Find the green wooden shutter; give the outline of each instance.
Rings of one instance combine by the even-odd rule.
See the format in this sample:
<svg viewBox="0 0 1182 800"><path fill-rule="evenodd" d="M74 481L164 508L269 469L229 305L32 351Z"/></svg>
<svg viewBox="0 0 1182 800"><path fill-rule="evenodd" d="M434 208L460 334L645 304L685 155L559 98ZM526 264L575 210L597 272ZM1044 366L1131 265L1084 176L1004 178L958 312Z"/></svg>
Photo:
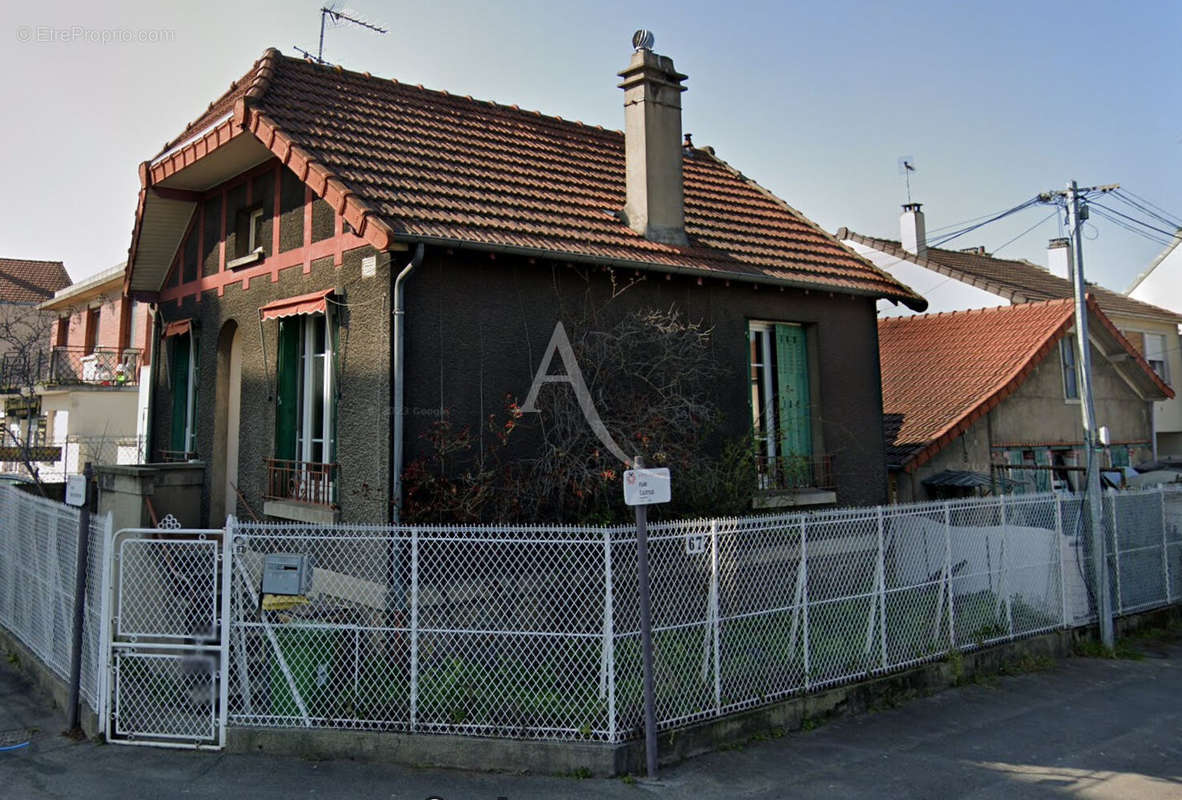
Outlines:
<svg viewBox="0 0 1182 800"><path fill-rule="evenodd" d="M301 326L299 318L288 317L279 320L277 371L277 390L275 458L291 460L296 459L296 434L299 384L301 376L299 359Z"/></svg>
<svg viewBox="0 0 1182 800"><path fill-rule="evenodd" d="M172 362L171 367L172 376L171 397L171 424L170 449L177 452L187 452L189 448L186 439L189 390L189 367L191 351L191 334L186 333L171 337Z"/></svg>
<svg viewBox="0 0 1182 800"><path fill-rule="evenodd" d="M1040 469L1035 472L1035 487L1038 492L1045 492L1050 491L1052 472L1048 469ZM1052 462L1050 449L1045 448L1035 450L1035 460L1037 465L1049 467Z"/></svg>
<svg viewBox="0 0 1182 800"><path fill-rule="evenodd" d="M1124 445L1111 446L1110 452L1111 454L1111 462L1113 467L1125 467L1130 465L1129 448Z"/></svg>
<svg viewBox="0 0 1182 800"><path fill-rule="evenodd" d="M805 330L798 326L776 325L777 392L780 452L788 458L812 458L812 439L808 359Z"/></svg>

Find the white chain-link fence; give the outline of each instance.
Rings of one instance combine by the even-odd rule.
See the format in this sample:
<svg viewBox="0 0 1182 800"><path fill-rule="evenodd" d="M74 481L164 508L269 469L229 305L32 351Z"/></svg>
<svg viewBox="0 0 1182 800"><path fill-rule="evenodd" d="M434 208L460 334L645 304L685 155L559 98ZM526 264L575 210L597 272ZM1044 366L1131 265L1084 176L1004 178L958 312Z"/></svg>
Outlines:
<svg viewBox="0 0 1182 800"><path fill-rule="evenodd" d="M635 530L629 527L455 526L320 526L234 522L228 713L231 725L347 728L556 739L620 741L640 736L643 717ZM1089 539L1078 497L1044 494L802 514L662 523L649 527L657 716L662 729L766 704L792 695L873 676L960 651L1095 620ZM1182 597L1182 490L1167 488L1104 497L1114 610L1125 613L1167 604ZM264 611L260 595L263 558L272 553L308 554L315 568L308 603Z"/></svg>
<svg viewBox="0 0 1182 800"><path fill-rule="evenodd" d="M226 712L229 725L336 728L618 742L640 736L643 716L635 530L630 527L478 526L318 526L230 521L230 575L223 574L216 553L191 570L180 568L185 547L138 559L158 542L128 542L115 594L131 616L106 608L117 634L137 621L131 610L159 611L170 630L187 649L216 649L212 604L219 595L229 606ZM1044 494L770 516L659 523L649 528L657 719L665 730L993 643L1094 621L1091 548L1079 496ZM62 679L68 676L78 516L74 509L0 486L0 623ZM1182 488L1105 495L1103 509L1114 610L1126 614L1182 599ZM100 645L102 574L110 560L108 520L92 522L81 694L97 709L108 650ZM182 660L175 698L150 680L127 708L162 718L214 708L211 683L212 665L197 670ZM306 603L260 596L264 557L278 553L306 554L315 568ZM217 550L213 541L184 546Z"/></svg>
<svg viewBox="0 0 1182 800"><path fill-rule="evenodd" d="M78 509L32 495L13 486L0 485L0 624L27 647L56 675L64 681L69 679L73 624L79 517ZM101 611L100 602L105 544L109 537L111 520L107 517L91 516L82 653L81 695L93 710L99 708L102 653L100 646Z"/></svg>

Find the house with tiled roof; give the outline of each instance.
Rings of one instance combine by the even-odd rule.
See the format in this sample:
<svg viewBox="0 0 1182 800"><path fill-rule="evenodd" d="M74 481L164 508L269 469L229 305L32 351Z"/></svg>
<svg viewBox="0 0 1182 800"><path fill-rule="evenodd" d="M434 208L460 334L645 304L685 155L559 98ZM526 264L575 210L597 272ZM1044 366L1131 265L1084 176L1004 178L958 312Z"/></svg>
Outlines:
<svg viewBox="0 0 1182 800"><path fill-rule="evenodd" d="M1073 297L1074 291L1070 276L1073 262L1069 239L1051 239L1047 251L1047 264L1042 265L1021 259L1006 259L987 253L982 246L958 250L927 246L923 209L917 202L906 205L900 218L900 240L863 235L843 227L836 232L839 239L883 270L925 295L932 313ZM1168 385L1182 379L1182 339L1178 338L1182 314L1165 303L1155 306L1148 296L1135 297L1090 282L1087 288L1102 311L1149 362ZM1151 458L1182 454L1182 397L1156 403L1154 413ZM902 306L879 306L881 316L906 315L914 312Z"/></svg>
<svg viewBox="0 0 1182 800"><path fill-rule="evenodd" d="M597 324L648 309L671 309L708 330L719 373L702 381L726 415L718 437L758 439L753 504L874 504L885 496L875 305L881 299L922 310L923 298L843 245L800 213L680 131L684 79L669 58L639 48L623 72L626 133L284 56L272 49L186 130L140 167L141 186L125 282L128 295L156 304L152 456L206 462L205 491L211 522L245 505L273 518L383 522L401 513L403 467L426 452L432 428L440 419L488 438L488 414L527 394L558 324Z"/></svg>
<svg viewBox="0 0 1182 800"><path fill-rule="evenodd" d="M45 360L48 343L41 335L49 328L37 307L39 303L53 296L54 292L70 285L71 281L61 261L0 258L0 397L3 401L0 411L0 431L10 431L14 434L0 436L0 469L13 470L17 455L12 449L19 444L44 445L44 428L38 424L42 417L37 401L27 398L39 365Z"/></svg>
<svg viewBox="0 0 1182 800"><path fill-rule="evenodd" d="M1084 455L1081 431L1080 392L1074 336L1074 300L1042 300L992 308L879 319L879 330L883 395L892 496L900 503L984 493L1081 489ZM1089 294L1087 302L1097 424L1108 427L1110 443L1103 466L1122 466L1148 457L1152 450L1152 403L1173 397L1173 392Z"/></svg>

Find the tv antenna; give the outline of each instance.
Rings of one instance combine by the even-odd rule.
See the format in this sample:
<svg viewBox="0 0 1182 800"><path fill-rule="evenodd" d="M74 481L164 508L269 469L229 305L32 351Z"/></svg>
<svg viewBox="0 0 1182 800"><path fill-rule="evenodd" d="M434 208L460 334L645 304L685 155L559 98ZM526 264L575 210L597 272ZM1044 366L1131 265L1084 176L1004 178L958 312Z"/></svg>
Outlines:
<svg viewBox="0 0 1182 800"><path fill-rule="evenodd" d="M909 155L898 157L898 172L905 177L905 181L907 197L907 204L912 204L910 188L910 173L917 171L914 157Z"/></svg>
<svg viewBox="0 0 1182 800"><path fill-rule="evenodd" d="M386 34L389 30L359 18L356 12L346 9L338 9L332 5L320 8L321 17L320 24L319 47L314 59L319 65L328 63L323 58L323 51L326 21L331 21L334 26L348 23L353 24L380 34ZM310 52L295 45L294 49L299 52L307 58L314 58Z"/></svg>

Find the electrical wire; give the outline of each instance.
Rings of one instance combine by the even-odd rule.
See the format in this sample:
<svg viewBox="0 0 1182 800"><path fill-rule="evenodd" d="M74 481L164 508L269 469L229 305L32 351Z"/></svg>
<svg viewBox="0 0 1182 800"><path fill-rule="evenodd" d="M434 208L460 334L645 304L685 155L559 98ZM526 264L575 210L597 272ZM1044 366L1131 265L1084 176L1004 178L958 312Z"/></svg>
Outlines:
<svg viewBox="0 0 1182 800"><path fill-rule="evenodd" d="M1166 246L1170 243L1157 236L1123 221L1118 218L1103 211L1093 205L1092 208L1098 216L1116 225L1129 232L1137 235L1160 246Z"/></svg>
<svg viewBox="0 0 1182 800"><path fill-rule="evenodd" d="M953 240L983 227L994 222L1005 218L1040 202L1040 197L1036 196L1012 208L994 215L982 221L941 237L937 237L937 241L930 243L927 247L940 247Z"/></svg>
<svg viewBox="0 0 1182 800"><path fill-rule="evenodd" d="M1020 239L1033 231L1054 217L1060 212L1056 209L1049 214L1021 233L991 251L991 255L996 255L997 252Z"/></svg>
<svg viewBox="0 0 1182 800"><path fill-rule="evenodd" d="M1130 216L1095 201L1088 201L1088 208L1101 209L1136 224L1144 227L1149 230L1154 231L1163 235L1170 241L1177 235L1177 231L1170 231L1157 227L1137 218Z"/></svg>
<svg viewBox="0 0 1182 800"><path fill-rule="evenodd" d="M1115 190L1112 194L1126 203L1133 206L1166 224L1178 228L1182 228L1182 218L1123 188Z"/></svg>

